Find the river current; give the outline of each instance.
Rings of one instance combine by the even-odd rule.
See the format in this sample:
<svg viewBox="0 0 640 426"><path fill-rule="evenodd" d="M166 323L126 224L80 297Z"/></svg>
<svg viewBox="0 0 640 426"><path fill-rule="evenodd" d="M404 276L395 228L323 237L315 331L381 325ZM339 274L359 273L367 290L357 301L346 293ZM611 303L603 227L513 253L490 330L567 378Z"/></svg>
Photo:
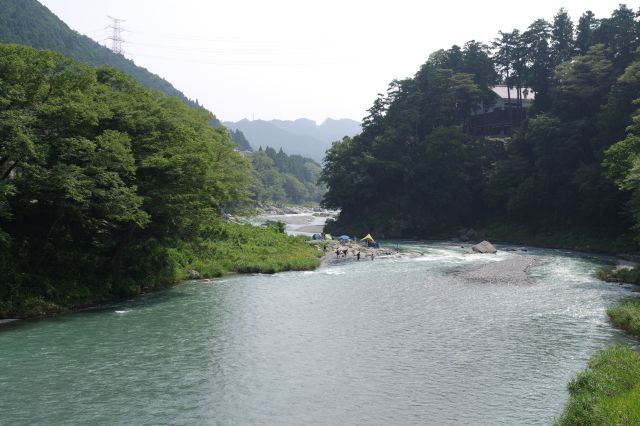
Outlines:
<svg viewBox="0 0 640 426"><path fill-rule="evenodd" d="M23 321L0 328L0 424L15 425L101 424L340 425L520 425L551 424L568 399L566 384L599 349L615 343L631 343L607 323L605 309L632 292L628 287L600 282L594 274L602 259L569 252L531 249L527 252L500 251L497 255L465 254L461 247L445 243L405 243L403 248L422 253L420 257L341 262L308 272L237 276L182 284L171 289L118 304L42 321ZM512 259L538 255L540 261L527 270L528 279L518 283L473 278L469 272L490 264L498 270Z"/></svg>

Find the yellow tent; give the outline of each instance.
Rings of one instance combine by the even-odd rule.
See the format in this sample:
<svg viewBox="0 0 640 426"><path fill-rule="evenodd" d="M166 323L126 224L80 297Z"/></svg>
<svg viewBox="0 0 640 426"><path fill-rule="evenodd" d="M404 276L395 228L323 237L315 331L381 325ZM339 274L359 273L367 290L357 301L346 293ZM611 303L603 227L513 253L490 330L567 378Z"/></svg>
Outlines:
<svg viewBox="0 0 640 426"><path fill-rule="evenodd" d="M367 234L363 239L362 237L361 241L374 241L374 238L369 234Z"/></svg>

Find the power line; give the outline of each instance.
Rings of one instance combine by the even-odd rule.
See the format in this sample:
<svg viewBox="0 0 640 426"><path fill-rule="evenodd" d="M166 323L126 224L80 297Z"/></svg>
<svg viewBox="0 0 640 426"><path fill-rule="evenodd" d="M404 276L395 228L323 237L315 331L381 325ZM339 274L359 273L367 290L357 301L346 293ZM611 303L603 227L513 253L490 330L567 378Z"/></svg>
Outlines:
<svg viewBox="0 0 640 426"><path fill-rule="evenodd" d="M112 28L112 36L107 38L112 41L112 46L111 50L117 54L123 55L124 51L122 47L124 40L122 36L123 29L121 25L125 20L112 17L108 16L112 23L108 28Z"/></svg>
<svg viewBox="0 0 640 426"><path fill-rule="evenodd" d="M160 60L168 62L187 63L192 63L204 65L235 66L244 67L242 66L253 67L279 67L302 66L308 66L331 65L351 63L361 63L362 61L356 58L344 59L339 58L332 60L314 60L302 62L298 61L287 61L283 62L277 61L223 61L211 61L196 59L151 55L144 53L139 53L135 51L128 51L132 58L143 57Z"/></svg>
<svg viewBox="0 0 640 426"><path fill-rule="evenodd" d="M173 50L189 52L204 53L210 52L217 53L232 53L236 54L251 53L262 53L266 54L271 53L286 53L313 52L327 49L330 47L325 48L319 47L278 47L274 48L268 47L257 47L245 48L229 47L225 48L213 47L184 46L159 44L141 42L127 41L127 44L166 50Z"/></svg>
<svg viewBox="0 0 640 426"><path fill-rule="evenodd" d="M287 39L245 39L221 38L211 35L185 34L170 33L164 32L153 32L138 30L130 31L130 32L141 35L150 35L154 37L154 39L160 36L170 37L172 40L179 39L197 40L214 42L229 43L291 43L291 40ZM307 43L318 42L322 40L300 40L300 42Z"/></svg>

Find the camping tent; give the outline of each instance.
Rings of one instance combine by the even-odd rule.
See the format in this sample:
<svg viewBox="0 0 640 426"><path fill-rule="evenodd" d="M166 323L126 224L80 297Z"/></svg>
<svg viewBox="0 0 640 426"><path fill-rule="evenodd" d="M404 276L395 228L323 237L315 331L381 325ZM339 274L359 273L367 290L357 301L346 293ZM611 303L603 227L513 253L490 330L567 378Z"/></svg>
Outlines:
<svg viewBox="0 0 640 426"><path fill-rule="evenodd" d="M361 241L374 241L374 238L369 234L367 234L363 239L362 237Z"/></svg>
<svg viewBox="0 0 640 426"><path fill-rule="evenodd" d="M343 235L338 238L339 241L349 241L350 239L351 238L345 235Z"/></svg>

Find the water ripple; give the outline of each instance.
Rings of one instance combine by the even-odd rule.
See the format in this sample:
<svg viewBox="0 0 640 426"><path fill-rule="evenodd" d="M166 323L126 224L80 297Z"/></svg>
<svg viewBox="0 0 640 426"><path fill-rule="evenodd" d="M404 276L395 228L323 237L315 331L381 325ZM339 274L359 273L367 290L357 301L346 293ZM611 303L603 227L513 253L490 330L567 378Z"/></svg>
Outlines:
<svg viewBox="0 0 640 426"><path fill-rule="evenodd" d="M571 253L531 249L528 253L500 252L497 256L467 255L459 246L411 244L409 249L425 253L419 258L327 266L317 271L232 277L208 282L195 282L103 310L10 327L0 334L0 389L12 389L0 398L0 411L6 424L243 424L314 425L338 424L397 425L451 424L531 425L551 423L567 400L566 383L598 349L625 338L606 323L605 309L630 290L598 281L593 273L601 261ZM529 268L524 280L513 268L528 263L534 256L544 259Z"/></svg>

